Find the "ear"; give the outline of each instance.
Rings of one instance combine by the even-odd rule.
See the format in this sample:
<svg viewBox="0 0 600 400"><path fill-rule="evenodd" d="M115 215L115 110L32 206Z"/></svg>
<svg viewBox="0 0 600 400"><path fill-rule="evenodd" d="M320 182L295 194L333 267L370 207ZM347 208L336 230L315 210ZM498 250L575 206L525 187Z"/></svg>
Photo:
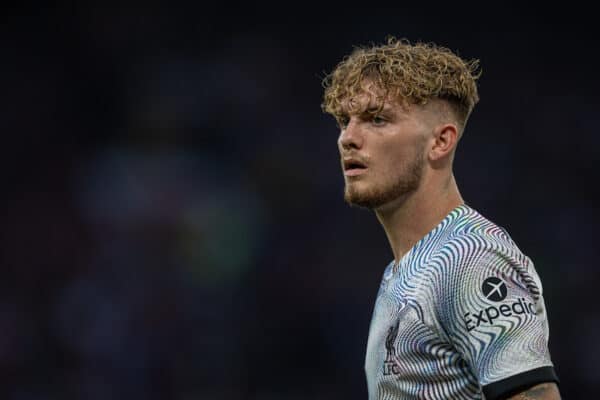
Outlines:
<svg viewBox="0 0 600 400"><path fill-rule="evenodd" d="M438 161L452 154L458 140L459 131L456 125L451 123L437 125L434 131L433 145L430 149L429 154L429 159L432 161Z"/></svg>

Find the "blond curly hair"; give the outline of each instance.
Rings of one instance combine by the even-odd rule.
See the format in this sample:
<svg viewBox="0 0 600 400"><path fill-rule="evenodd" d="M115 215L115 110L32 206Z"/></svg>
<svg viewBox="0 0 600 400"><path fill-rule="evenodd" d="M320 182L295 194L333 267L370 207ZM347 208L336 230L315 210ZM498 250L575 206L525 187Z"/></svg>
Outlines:
<svg viewBox="0 0 600 400"><path fill-rule="evenodd" d="M479 98L476 81L481 75L478 59L464 60L450 50L432 43L417 42L412 45L408 39L400 39L390 36L385 44L368 47L355 47L354 51L343 59L330 74L326 75L322 82L325 89L322 106L323 111L332 115L339 121L344 114L343 102L354 98L364 92L363 85L365 78L374 83L376 87L383 90L384 96L376 99L379 110L383 107L383 101L388 97L404 103L425 105L431 99L445 99L463 128Z"/></svg>

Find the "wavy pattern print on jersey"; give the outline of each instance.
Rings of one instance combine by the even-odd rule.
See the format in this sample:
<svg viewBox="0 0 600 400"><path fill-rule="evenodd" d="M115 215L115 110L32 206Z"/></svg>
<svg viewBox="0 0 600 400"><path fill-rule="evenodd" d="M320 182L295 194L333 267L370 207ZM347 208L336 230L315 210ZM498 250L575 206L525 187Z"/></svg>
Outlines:
<svg viewBox="0 0 600 400"><path fill-rule="evenodd" d="M547 349L548 331L540 281L529 258L522 254L506 232L464 204L454 210L435 228L416 244L395 266L393 262L386 267L377 298L370 327L365 366L370 400L378 399L482 399L481 386L541 366L552 365ZM506 288L506 298L499 302L490 301L482 291L482 284L489 276L501 279ZM529 312L520 312L524 304Z"/></svg>

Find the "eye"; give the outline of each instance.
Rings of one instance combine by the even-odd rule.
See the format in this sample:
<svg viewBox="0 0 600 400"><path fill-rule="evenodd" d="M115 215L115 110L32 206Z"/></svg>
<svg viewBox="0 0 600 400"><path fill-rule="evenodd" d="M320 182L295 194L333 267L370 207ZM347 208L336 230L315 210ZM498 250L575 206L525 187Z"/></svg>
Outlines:
<svg viewBox="0 0 600 400"><path fill-rule="evenodd" d="M372 124L377 126L384 125L387 121L386 119L379 115L374 115L371 119Z"/></svg>
<svg viewBox="0 0 600 400"><path fill-rule="evenodd" d="M340 129L345 129L347 126L349 122L349 118L346 116L341 115L343 116L338 116L336 117L337 123Z"/></svg>

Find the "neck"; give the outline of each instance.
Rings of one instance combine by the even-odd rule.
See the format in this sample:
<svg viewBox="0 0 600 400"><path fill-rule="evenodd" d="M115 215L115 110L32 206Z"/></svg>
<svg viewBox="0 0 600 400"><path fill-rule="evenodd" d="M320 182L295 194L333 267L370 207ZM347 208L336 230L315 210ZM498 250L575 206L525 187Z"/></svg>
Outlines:
<svg viewBox="0 0 600 400"><path fill-rule="evenodd" d="M464 203L457 186L454 176L450 174L446 179L437 182L425 179L417 191L413 192L384 205L376 210L377 217L384 229L394 255L396 264L416 243L434 228L454 209Z"/></svg>

